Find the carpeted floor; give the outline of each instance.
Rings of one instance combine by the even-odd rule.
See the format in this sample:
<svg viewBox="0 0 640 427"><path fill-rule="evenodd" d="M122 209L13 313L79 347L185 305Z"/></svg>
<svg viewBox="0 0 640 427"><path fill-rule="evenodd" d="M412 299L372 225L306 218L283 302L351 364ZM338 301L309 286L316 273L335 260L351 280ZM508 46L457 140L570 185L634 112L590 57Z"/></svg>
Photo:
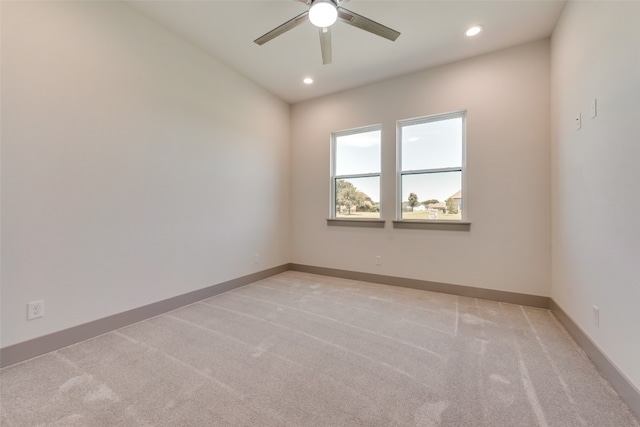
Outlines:
<svg viewBox="0 0 640 427"><path fill-rule="evenodd" d="M293 272L288 272L46 355L0 370L1 426L415 426L640 426L638 421L548 310Z"/></svg>

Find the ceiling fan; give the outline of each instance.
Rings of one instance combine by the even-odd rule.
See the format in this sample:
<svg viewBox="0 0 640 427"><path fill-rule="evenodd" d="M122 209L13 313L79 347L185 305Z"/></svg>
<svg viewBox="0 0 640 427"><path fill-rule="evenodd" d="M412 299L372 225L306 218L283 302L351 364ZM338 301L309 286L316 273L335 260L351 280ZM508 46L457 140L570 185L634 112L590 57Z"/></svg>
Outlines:
<svg viewBox="0 0 640 427"><path fill-rule="evenodd" d="M392 41L396 40L400 34L399 32L346 9L340 5L349 0L296 0L309 6L308 10L263 35L254 41L256 44L261 45L294 28L299 25L308 21L319 28L320 41L323 64L330 64L332 61L331 32L330 28L338 19L345 23L369 32Z"/></svg>

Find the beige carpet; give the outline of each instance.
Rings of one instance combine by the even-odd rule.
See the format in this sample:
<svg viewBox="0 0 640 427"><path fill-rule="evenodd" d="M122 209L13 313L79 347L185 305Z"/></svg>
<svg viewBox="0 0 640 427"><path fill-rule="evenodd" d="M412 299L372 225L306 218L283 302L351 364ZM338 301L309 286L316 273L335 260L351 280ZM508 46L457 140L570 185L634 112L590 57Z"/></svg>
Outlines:
<svg viewBox="0 0 640 427"><path fill-rule="evenodd" d="M2 426L371 426L640 426L636 419L548 310L293 272L288 272L2 370L0 374Z"/></svg>

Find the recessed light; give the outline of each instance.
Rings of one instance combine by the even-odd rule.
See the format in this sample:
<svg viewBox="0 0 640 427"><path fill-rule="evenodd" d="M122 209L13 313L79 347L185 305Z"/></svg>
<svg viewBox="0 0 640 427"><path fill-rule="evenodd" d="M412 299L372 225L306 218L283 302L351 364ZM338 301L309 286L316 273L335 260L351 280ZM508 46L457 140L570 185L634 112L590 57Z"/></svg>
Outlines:
<svg viewBox="0 0 640 427"><path fill-rule="evenodd" d="M474 36L478 34L482 31L484 27L481 25L475 25L466 30L465 34L470 37Z"/></svg>
<svg viewBox="0 0 640 427"><path fill-rule="evenodd" d="M307 77L303 79L303 82L308 85L312 84L313 83L313 79L309 77Z"/></svg>

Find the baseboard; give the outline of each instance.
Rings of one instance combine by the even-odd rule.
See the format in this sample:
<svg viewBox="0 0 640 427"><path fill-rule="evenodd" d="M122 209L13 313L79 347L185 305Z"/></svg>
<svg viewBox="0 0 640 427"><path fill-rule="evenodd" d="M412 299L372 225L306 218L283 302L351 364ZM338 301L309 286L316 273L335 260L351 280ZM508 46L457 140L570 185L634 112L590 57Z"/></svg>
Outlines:
<svg viewBox="0 0 640 427"><path fill-rule="evenodd" d="M551 298L550 305L551 311L571 335L578 344L592 361L601 374L611 385L625 402L633 413L640 419L640 391L633 384L602 351L555 301Z"/></svg>
<svg viewBox="0 0 640 427"><path fill-rule="evenodd" d="M550 298L548 297L524 294L458 285L414 279L405 278L352 271L296 264L290 264L291 270L341 278L357 280L389 285L405 287L435 292L451 294L468 297L491 300L547 309L550 307Z"/></svg>
<svg viewBox="0 0 640 427"><path fill-rule="evenodd" d="M219 294L269 277L290 270L289 263L234 279L174 297L90 322L13 345L0 349L0 368L15 364L41 355L106 333L196 302Z"/></svg>

